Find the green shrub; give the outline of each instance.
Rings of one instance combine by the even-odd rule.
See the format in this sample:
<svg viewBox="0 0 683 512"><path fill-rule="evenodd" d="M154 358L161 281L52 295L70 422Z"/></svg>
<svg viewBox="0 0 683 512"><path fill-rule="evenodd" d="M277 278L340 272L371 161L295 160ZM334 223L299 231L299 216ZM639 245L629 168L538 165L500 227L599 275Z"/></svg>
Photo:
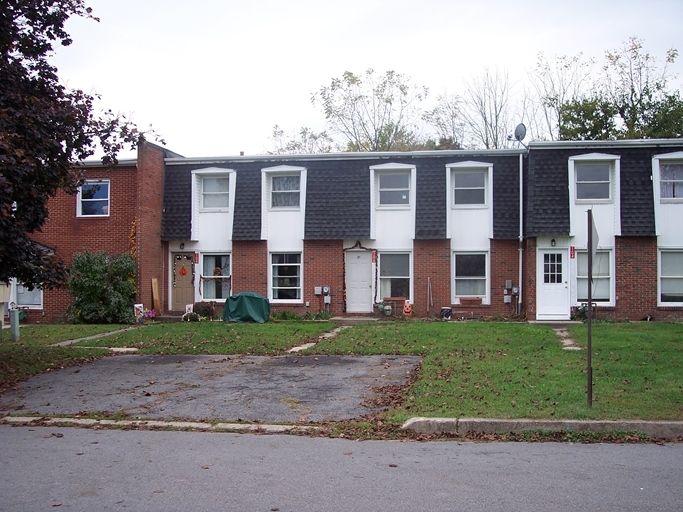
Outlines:
<svg viewBox="0 0 683 512"><path fill-rule="evenodd" d="M136 268L134 258L130 255L107 255L103 252L92 253L86 251L74 254L70 270L69 293L76 298L67 311L69 320L75 323L134 323L135 285Z"/></svg>
<svg viewBox="0 0 683 512"><path fill-rule="evenodd" d="M193 307L193 311L202 317L212 320L221 320L222 318L223 305L219 304L214 301L210 301L206 302L199 302L195 303Z"/></svg>

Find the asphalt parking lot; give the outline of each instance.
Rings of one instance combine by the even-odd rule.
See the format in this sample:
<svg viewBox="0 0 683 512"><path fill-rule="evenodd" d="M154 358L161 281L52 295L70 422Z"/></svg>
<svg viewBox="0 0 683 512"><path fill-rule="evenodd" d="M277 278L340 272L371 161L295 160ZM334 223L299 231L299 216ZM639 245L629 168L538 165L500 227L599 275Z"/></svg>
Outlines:
<svg viewBox="0 0 683 512"><path fill-rule="evenodd" d="M418 356L304 356L297 354L284 356L251 356L191 355L167 356L119 355L33 377L19 384L17 388L0 394L0 414L33 414L57 416L96 413L160 420L237 421L286 423L336 421L358 418L378 410L372 403L384 387L405 384L422 359Z"/></svg>

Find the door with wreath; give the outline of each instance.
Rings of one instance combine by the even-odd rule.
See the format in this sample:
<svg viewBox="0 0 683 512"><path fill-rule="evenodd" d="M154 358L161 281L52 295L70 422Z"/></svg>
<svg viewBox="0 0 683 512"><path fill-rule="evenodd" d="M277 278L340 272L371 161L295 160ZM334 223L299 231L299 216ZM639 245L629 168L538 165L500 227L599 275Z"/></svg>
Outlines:
<svg viewBox="0 0 683 512"><path fill-rule="evenodd" d="M172 263L171 267L172 277L171 302L173 311L185 311L185 306L189 304L194 304L195 300L194 277L195 275L193 262L194 258L194 253L172 253Z"/></svg>

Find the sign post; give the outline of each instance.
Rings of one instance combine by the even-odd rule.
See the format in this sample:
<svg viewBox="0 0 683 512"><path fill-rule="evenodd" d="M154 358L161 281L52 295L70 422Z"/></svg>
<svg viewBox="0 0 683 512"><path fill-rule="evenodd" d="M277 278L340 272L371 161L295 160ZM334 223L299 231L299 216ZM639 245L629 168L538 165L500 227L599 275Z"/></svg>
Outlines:
<svg viewBox="0 0 683 512"><path fill-rule="evenodd" d="M587 278L587 298L588 302L587 307L587 407L592 408L592 385L593 381L592 376L592 313L593 315L592 301L593 261L597 251L598 241L598 236L592 214L592 210L587 210L587 255L588 259Z"/></svg>

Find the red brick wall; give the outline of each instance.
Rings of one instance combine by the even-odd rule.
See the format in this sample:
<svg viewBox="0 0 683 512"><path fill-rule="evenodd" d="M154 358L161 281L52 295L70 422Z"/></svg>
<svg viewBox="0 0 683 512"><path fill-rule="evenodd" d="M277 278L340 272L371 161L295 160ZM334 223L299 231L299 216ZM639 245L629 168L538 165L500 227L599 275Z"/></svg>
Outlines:
<svg viewBox="0 0 683 512"><path fill-rule="evenodd" d="M118 254L130 252L129 238L135 217L136 187L136 166L121 166L113 169L103 168L85 168L83 173L87 179L110 179L110 216L105 218L76 217L76 206L77 196L60 192L48 202L49 216L41 232L32 235L33 239L55 250L56 255L69 264L73 254L87 249L92 252L103 250L108 254ZM29 316L29 321L59 322L65 320L65 312L72 299L66 290L45 290L43 300L44 306L42 311L32 311Z"/></svg>
<svg viewBox="0 0 683 512"><path fill-rule="evenodd" d="M339 240L330 240L328 241L304 241L303 265L304 279L304 288L303 292L304 302L309 301L310 307L291 308L299 314L307 312L316 313L325 308L321 297L314 294L315 286L330 286L330 311L334 317L343 315L344 301L344 259L343 242ZM281 309L278 305L274 309Z"/></svg>
<svg viewBox="0 0 683 512"><path fill-rule="evenodd" d="M231 281L232 293L248 291L255 292L267 297L268 295L268 250L266 241L233 241L232 258L232 279Z"/></svg>
<svg viewBox="0 0 683 512"><path fill-rule="evenodd" d="M422 317L427 316L438 316L442 307L451 305L451 261L450 240L414 240L413 275L414 279L413 286L413 310L414 316ZM431 296L433 305L428 306L428 286L431 282Z"/></svg>
<svg viewBox="0 0 683 512"><path fill-rule="evenodd" d="M669 307L657 307L658 297L658 260L657 239L653 237L616 237L616 307L611 311L602 312L598 310L598 318L607 318L618 321L630 320L639 321L650 315L656 320L683 320L683 308Z"/></svg>
<svg viewBox="0 0 683 512"><path fill-rule="evenodd" d="M152 279L157 278L159 289L159 300L163 310L171 309L168 300L166 266L167 258L165 244L161 240L161 222L163 202L164 174L164 155L162 149L145 142L138 147L137 191L136 198L137 203L135 225L135 247L137 270L137 302L142 303L148 308L152 308Z"/></svg>
<svg viewBox="0 0 683 512"><path fill-rule="evenodd" d="M615 237L616 295L616 307L612 310L598 311L598 318L606 317L616 320L639 320L649 315L656 316L657 296L657 245L656 238L632 237Z"/></svg>

